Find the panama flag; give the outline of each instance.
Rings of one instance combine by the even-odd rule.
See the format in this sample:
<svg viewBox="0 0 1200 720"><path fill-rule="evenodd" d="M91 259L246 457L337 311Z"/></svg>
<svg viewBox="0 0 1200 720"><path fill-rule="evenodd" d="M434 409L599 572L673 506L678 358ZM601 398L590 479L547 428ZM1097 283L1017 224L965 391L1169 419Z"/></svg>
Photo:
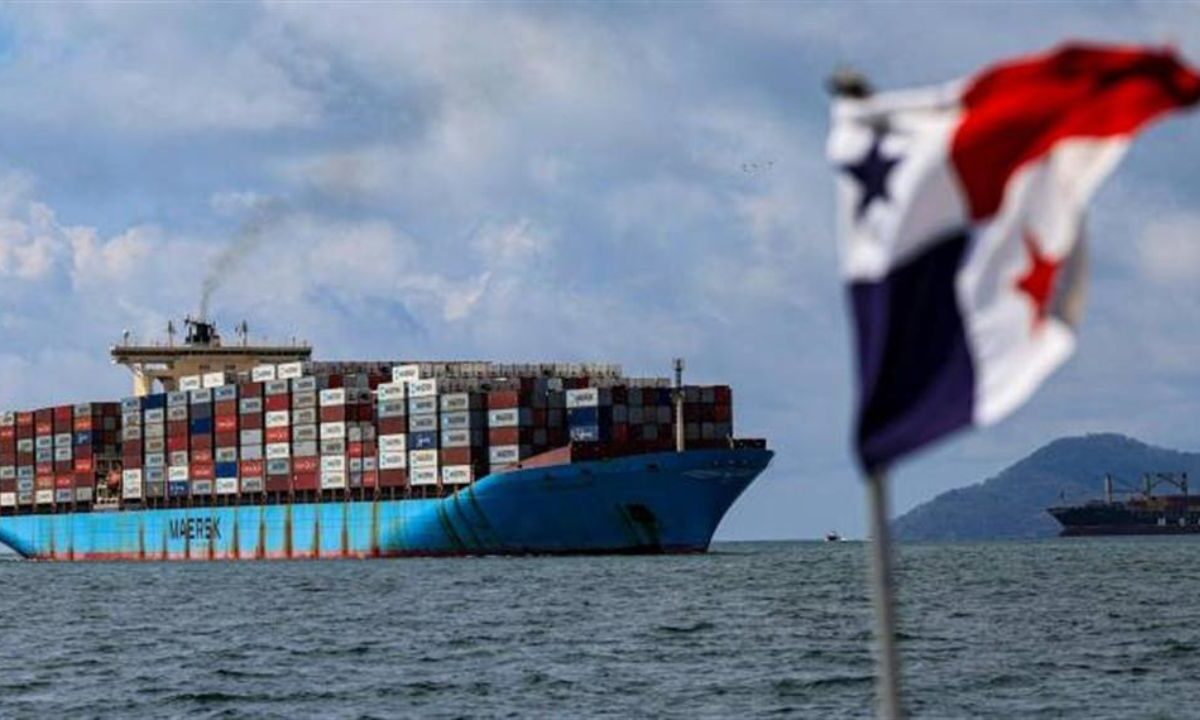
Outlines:
<svg viewBox="0 0 1200 720"><path fill-rule="evenodd" d="M838 178L841 259L854 316L859 367L858 453L867 470L884 469L893 459L960 428L996 422L1020 405L1071 352L1082 306L1085 264L1084 217L1088 201L1122 156L1134 133L1159 116L1200 101L1200 76L1167 50L1070 44L1049 53L1002 63L966 80L939 87L835 99L828 150Z"/></svg>

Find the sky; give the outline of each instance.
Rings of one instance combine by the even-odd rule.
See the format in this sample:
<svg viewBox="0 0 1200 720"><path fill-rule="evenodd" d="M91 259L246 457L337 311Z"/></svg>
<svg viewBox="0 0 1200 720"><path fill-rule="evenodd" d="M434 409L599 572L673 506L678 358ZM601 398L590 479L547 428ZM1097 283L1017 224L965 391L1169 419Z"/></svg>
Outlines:
<svg viewBox="0 0 1200 720"><path fill-rule="evenodd" d="M967 75L997 60L1080 39L1173 45L1200 63L1200 5L1193 3L727 3L716 4L167 4L10 4L0 9L0 406L14 409L126 395L130 378L106 357L124 329L143 340L161 336L167 320L198 310L202 288L211 286L210 314L227 329L245 318L254 337L307 339L322 359L411 358L620 362L631 375L668 375L672 356L686 357L688 381L733 385L737 434L766 437L778 453L773 465L730 511L717 536L724 539L817 537L829 530L862 536L866 500L849 447L853 358L834 239L833 177L824 157L829 102L822 83L834 68L853 65L884 89L938 83ZM993 428L952 439L898 466L893 474L895 510L899 513L948 489L982 481L1057 436L1111 430L1170 447L1197 449L1200 423L1200 114L1175 116L1145 132L1096 198L1090 214L1091 295L1077 353L1026 406Z"/></svg>

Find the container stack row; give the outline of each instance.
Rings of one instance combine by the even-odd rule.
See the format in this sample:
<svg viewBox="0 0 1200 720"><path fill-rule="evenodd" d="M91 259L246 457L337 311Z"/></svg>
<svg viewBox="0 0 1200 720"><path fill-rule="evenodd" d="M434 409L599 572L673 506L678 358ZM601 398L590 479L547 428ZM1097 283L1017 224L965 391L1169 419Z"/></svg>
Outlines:
<svg viewBox="0 0 1200 720"><path fill-rule="evenodd" d="M31 412L8 412L0 415L0 508L38 506L43 508L66 507L92 503L98 492L105 492L108 473L119 465L119 412L116 403L87 403L39 409Z"/></svg>

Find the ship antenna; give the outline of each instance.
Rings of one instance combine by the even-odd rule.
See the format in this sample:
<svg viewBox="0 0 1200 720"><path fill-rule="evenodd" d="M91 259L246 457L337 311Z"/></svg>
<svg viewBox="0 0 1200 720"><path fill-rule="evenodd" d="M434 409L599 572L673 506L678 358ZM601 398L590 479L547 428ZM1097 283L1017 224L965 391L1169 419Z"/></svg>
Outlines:
<svg viewBox="0 0 1200 720"><path fill-rule="evenodd" d="M172 320L168 319L167 326L166 330L168 339L168 346L173 348L173 341L175 333L175 328Z"/></svg>
<svg viewBox="0 0 1200 720"><path fill-rule="evenodd" d="M683 371L685 367L685 362L683 358L675 358L673 362L674 370L674 384L673 397L675 413L676 447L676 452L683 452L685 448L684 415L684 394L682 380Z"/></svg>

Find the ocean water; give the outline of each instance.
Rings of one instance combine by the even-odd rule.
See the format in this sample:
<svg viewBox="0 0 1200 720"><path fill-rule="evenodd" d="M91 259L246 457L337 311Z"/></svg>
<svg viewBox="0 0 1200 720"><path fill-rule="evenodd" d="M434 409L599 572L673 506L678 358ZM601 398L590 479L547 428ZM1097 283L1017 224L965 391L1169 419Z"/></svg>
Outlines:
<svg viewBox="0 0 1200 720"><path fill-rule="evenodd" d="M367 718L410 717L868 717L871 709L870 614L861 543L751 543L718 545L710 555L677 557L524 558L185 564L53 564L0 561L0 718L181 717ZM905 702L915 717L1076 718L1200 718L1200 537L904 545L899 562Z"/></svg>

